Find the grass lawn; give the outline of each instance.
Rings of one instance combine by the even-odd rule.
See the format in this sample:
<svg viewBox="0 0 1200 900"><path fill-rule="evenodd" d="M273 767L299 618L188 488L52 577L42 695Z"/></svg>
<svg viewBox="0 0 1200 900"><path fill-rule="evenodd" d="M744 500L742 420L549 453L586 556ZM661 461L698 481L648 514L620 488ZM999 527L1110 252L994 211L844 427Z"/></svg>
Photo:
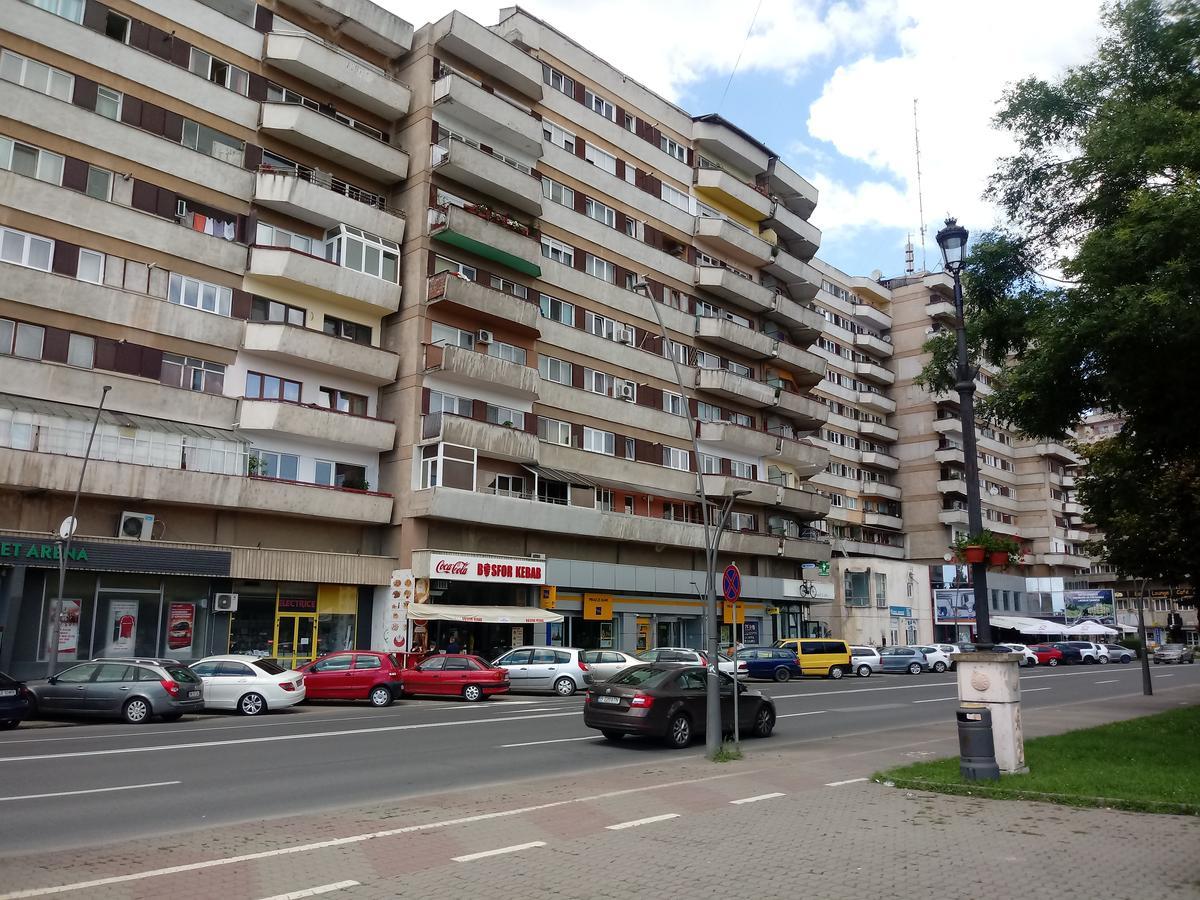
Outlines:
<svg viewBox="0 0 1200 900"><path fill-rule="evenodd" d="M905 788L1010 799L1041 800L1069 805L1105 807L1151 812L1200 815L1200 762L1196 756L1200 741L1200 705L1054 736L1031 739L1024 744L1029 774L1001 776L1000 782L969 782L960 777L958 757L899 767L876 774L873 779Z"/></svg>

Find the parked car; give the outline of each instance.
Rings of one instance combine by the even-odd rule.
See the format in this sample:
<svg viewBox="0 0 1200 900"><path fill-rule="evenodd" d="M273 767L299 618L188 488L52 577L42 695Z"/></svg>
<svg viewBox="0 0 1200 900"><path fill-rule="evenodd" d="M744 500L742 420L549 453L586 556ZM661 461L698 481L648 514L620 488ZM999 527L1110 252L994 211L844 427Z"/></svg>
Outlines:
<svg viewBox="0 0 1200 900"><path fill-rule="evenodd" d="M1135 651L1122 645L1108 644L1104 646L1109 655L1110 661L1125 664L1132 662L1137 655Z"/></svg>
<svg viewBox="0 0 1200 900"><path fill-rule="evenodd" d="M915 648L924 654L928 663L933 671L940 674L950 668L952 658L950 653L948 653L938 645L928 645Z"/></svg>
<svg viewBox="0 0 1200 900"><path fill-rule="evenodd" d="M1074 641L1062 642L1078 649L1081 657L1081 662L1092 664L1104 664L1108 663L1109 659L1108 655L1101 645L1092 642ZM1062 646L1062 643L1056 646Z"/></svg>
<svg viewBox="0 0 1200 900"><path fill-rule="evenodd" d="M630 665L634 665L640 662L638 658L620 651L607 650L584 650L581 657L588 668L584 680L588 684L606 681L618 672Z"/></svg>
<svg viewBox="0 0 1200 900"><path fill-rule="evenodd" d="M871 646L851 646L851 669L858 677L869 677L874 673L882 670L882 662L878 650Z"/></svg>
<svg viewBox="0 0 1200 900"><path fill-rule="evenodd" d="M551 691L561 696L569 696L586 687L585 676L590 669L582 657L583 650L541 646L523 646L512 649L490 664L507 670L512 691L537 692Z"/></svg>
<svg viewBox="0 0 1200 900"><path fill-rule="evenodd" d="M1186 662L1192 665L1195 661L1194 648L1179 643L1170 643L1155 648L1152 659L1155 664L1170 663L1182 664Z"/></svg>
<svg viewBox="0 0 1200 900"><path fill-rule="evenodd" d="M638 661L643 662L669 662L678 664L697 665L707 665L708 656L706 652L690 648L658 647L644 652L638 655ZM748 670L743 661L736 662L731 658L723 654L718 654L718 669L732 678L736 667L738 679L743 679L747 677Z"/></svg>
<svg viewBox="0 0 1200 900"><path fill-rule="evenodd" d="M1019 665L1027 667L1032 667L1038 665L1038 657L1024 644L1009 643L995 644L994 649L999 652L1006 651L1021 654L1022 658Z"/></svg>
<svg viewBox="0 0 1200 900"><path fill-rule="evenodd" d="M884 647L880 652L883 672L907 672L911 674L919 674L929 670L930 666L925 656L919 649L911 647L893 647Z"/></svg>
<svg viewBox="0 0 1200 900"><path fill-rule="evenodd" d="M0 730L9 730L17 727L21 721L27 717L31 710L31 695L26 685L0 671Z"/></svg>
<svg viewBox="0 0 1200 900"><path fill-rule="evenodd" d="M795 653L789 649L769 647L748 647L738 651L737 658L740 667L745 667L746 677L771 680L781 683L802 675L802 671Z"/></svg>
<svg viewBox="0 0 1200 900"><path fill-rule="evenodd" d="M1061 661L1064 663L1071 663L1082 664L1084 660L1080 647L1068 642L1057 642L1051 645L1057 649L1062 653L1062 657Z"/></svg>
<svg viewBox="0 0 1200 900"><path fill-rule="evenodd" d="M1035 645L1029 645L1029 650L1037 657L1038 663L1052 667L1056 667L1063 661L1064 657L1063 651L1054 645L1044 644L1039 644Z"/></svg>
<svg viewBox="0 0 1200 900"><path fill-rule="evenodd" d="M204 706L202 681L189 667L176 660L148 658L102 658L72 666L48 679L28 684L36 714L117 717L130 724L142 724L157 715L165 721L176 721L185 713L202 711Z"/></svg>
<svg viewBox="0 0 1200 900"><path fill-rule="evenodd" d="M299 667L298 671L303 675L307 699L368 700L373 707L388 707L402 691L401 673L403 666L396 654L371 651L341 651L324 655Z"/></svg>
<svg viewBox="0 0 1200 900"><path fill-rule="evenodd" d="M707 670L705 666L683 666L657 662L627 668L605 683L590 686L585 698L584 725L600 730L607 740L617 741L630 734L664 738L671 747L684 748L705 729ZM742 733L763 737L770 736L776 721L775 706L769 698L721 674L721 695L722 721L733 722L733 691L738 689L738 724Z"/></svg>
<svg viewBox="0 0 1200 900"><path fill-rule="evenodd" d="M402 695L445 695L460 696L468 701L475 702L496 694L507 693L510 689L509 673L506 669L491 665L481 658L470 654L440 654L425 659L414 668L402 670Z"/></svg>
<svg viewBox="0 0 1200 900"><path fill-rule="evenodd" d="M950 652L950 659L949 668L953 670L956 666L958 658L965 653L976 652L976 646L972 643L960 643L948 645L953 649Z"/></svg>
<svg viewBox="0 0 1200 900"><path fill-rule="evenodd" d="M266 712L290 707L303 701L307 697L303 673L288 669L272 660L245 655L224 655L204 658L190 667L203 683L203 695L206 709L237 710L241 715L256 716Z"/></svg>
<svg viewBox="0 0 1200 900"><path fill-rule="evenodd" d="M774 646L793 650L797 655L804 675L816 675L839 679L847 672L851 670L851 658L849 646L845 641L834 639L800 638L776 640Z"/></svg>

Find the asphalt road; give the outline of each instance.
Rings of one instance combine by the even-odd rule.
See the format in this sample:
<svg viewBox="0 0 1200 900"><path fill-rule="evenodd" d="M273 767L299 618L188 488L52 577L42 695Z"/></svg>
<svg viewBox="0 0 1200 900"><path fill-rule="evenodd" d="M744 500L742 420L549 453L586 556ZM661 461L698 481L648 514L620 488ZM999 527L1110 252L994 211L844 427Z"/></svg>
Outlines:
<svg viewBox="0 0 1200 900"><path fill-rule="evenodd" d="M479 787L535 777L651 765L686 755L640 739L610 744L582 724L581 697L515 696L473 704L457 701L404 701L379 711L363 705L311 704L256 720L214 713L137 727L111 723L68 728L24 729L0 734L0 856L34 850L52 850L360 805L448 790ZM753 685L775 698L779 719L771 747L928 724L949 727L957 698L953 672L942 675L898 675ZM1141 693L1140 666L1136 664L1023 669L1021 680L1026 709ZM1200 684L1200 666L1154 667L1154 678L1164 686Z"/></svg>

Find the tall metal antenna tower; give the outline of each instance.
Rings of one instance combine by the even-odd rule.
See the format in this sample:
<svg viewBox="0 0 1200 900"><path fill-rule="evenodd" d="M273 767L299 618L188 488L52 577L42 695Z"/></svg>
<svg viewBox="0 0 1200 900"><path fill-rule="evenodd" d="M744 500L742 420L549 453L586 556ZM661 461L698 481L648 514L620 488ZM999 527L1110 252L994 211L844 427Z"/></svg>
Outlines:
<svg viewBox="0 0 1200 900"><path fill-rule="evenodd" d="M914 98L913 104L915 152L920 224L920 232L922 256L922 270L927 272L926 249L926 223L924 219L921 161L919 138L918 99Z"/></svg>

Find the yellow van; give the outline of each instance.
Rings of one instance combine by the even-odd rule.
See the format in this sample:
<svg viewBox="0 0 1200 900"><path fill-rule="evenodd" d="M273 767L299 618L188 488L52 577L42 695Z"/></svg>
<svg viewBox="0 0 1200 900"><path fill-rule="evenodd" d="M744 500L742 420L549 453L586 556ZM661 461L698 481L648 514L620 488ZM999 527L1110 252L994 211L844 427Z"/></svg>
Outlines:
<svg viewBox="0 0 1200 900"><path fill-rule="evenodd" d="M849 645L844 640L809 638L793 638L777 640L774 647L789 649L796 653L803 674L824 676L839 680L843 675L851 670L851 657Z"/></svg>

